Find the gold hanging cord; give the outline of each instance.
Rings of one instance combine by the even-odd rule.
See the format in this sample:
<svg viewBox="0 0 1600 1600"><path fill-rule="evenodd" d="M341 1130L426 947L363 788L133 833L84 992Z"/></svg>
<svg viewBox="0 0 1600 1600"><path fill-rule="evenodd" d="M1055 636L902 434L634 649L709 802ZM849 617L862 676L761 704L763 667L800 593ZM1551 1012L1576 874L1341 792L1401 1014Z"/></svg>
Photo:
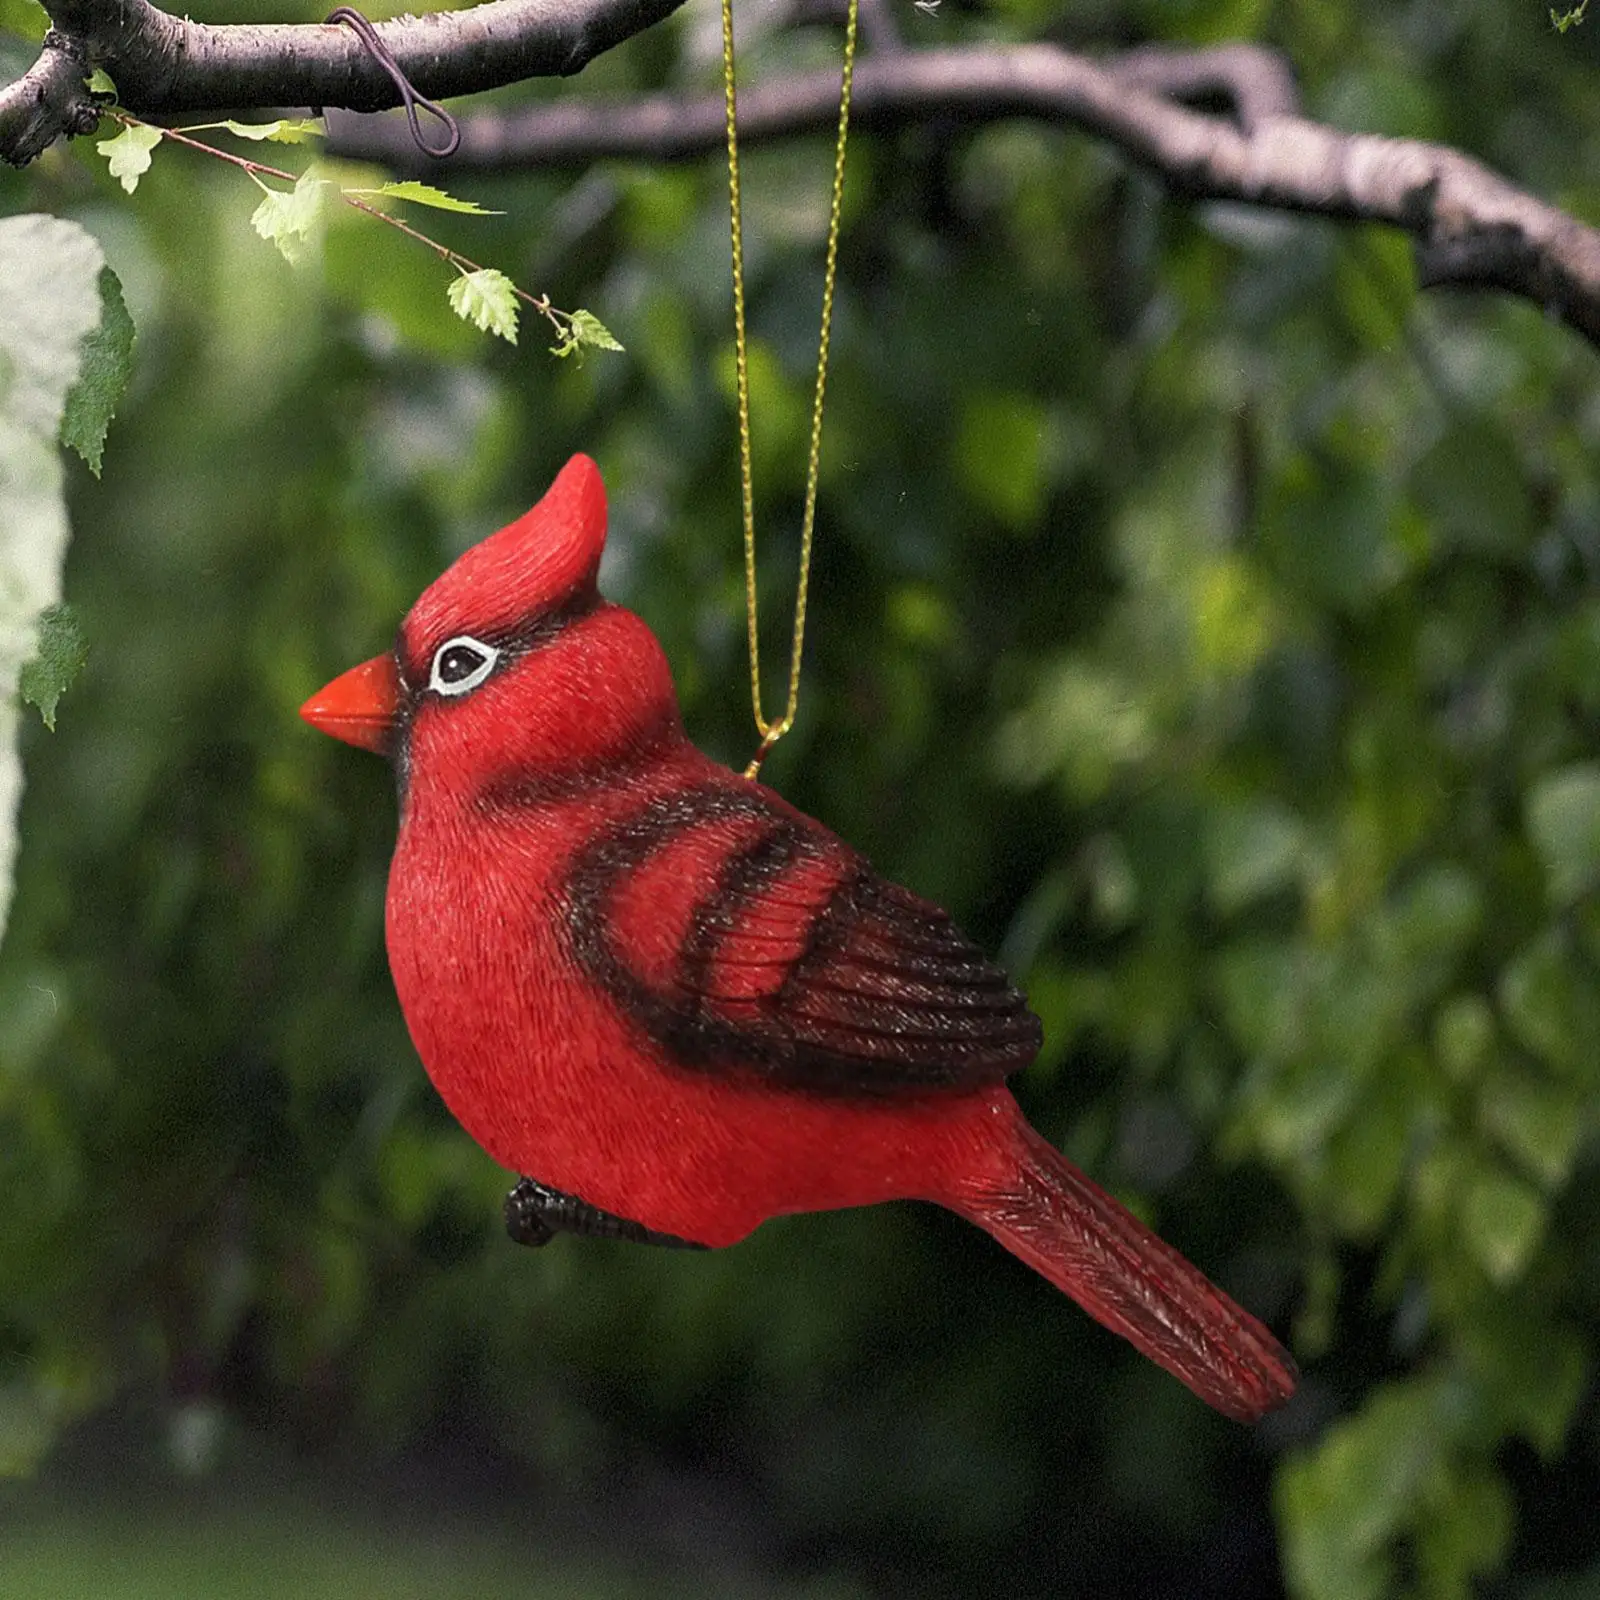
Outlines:
<svg viewBox="0 0 1600 1600"><path fill-rule="evenodd" d="M851 90L856 47L859 0L848 2L839 120L831 198L822 307L787 697L783 714L770 723L763 714L759 659L756 568L743 253L736 118L732 0L721 0L730 203L738 421L739 432L747 623L753 710L761 743L744 776L754 779L770 750L793 726L797 708L819 472L822 423L835 283Z"/></svg>

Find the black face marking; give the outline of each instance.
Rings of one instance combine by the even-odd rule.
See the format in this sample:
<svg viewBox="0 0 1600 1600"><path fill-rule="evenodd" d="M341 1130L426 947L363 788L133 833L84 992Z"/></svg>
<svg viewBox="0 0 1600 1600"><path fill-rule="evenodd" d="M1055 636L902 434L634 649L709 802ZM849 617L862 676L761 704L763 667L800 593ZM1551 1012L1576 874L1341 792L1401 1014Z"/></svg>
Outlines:
<svg viewBox="0 0 1600 1600"><path fill-rule="evenodd" d="M519 768L490 778L474 797L474 809L488 818L510 812L541 809L577 800L596 791L623 784L652 765L682 729L675 704L661 707L617 746L588 760L545 769Z"/></svg>
<svg viewBox="0 0 1600 1600"><path fill-rule="evenodd" d="M813 922L801 953L785 977L779 992L780 1000L795 990L808 971L813 970L838 946L856 910L857 897L871 877L871 870L864 863L856 872L841 879Z"/></svg>
<svg viewBox="0 0 1600 1600"><path fill-rule="evenodd" d="M1041 1041L1040 1024L1008 981L936 908L880 880L861 862L816 911L805 944L775 992L745 1008L736 1019L718 1011L709 980L742 911L800 860L828 846L756 789L715 786L657 798L579 852L565 880L566 924L572 952L579 964L678 1067L698 1071L751 1071L775 1083L816 1092L869 1097L972 1087L997 1082L1032 1059ZM610 902L614 885L685 830L722 819L760 820L764 831L725 862L716 884L692 912L672 985L659 991L635 973L611 937Z"/></svg>
<svg viewBox="0 0 1600 1600"><path fill-rule="evenodd" d="M755 794L708 786L656 798L581 850L569 870L566 885L569 901L568 924L573 949L581 965L613 992L643 1007L650 1006L649 994L611 948L607 899L615 881L639 866L678 833L703 823L764 817L766 810ZM696 908L690 927L699 924L701 908Z"/></svg>
<svg viewBox="0 0 1600 1600"><path fill-rule="evenodd" d="M505 665L548 645L568 628L585 620L601 608L599 593L590 585L542 612L526 618L508 628L480 633L477 638L499 651Z"/></svg>
<svg viewBox="0 0 1600 1600"><path fill-rule="evenodd" d="M695 908L686 940L679 952L678 987L693 998L691 1005L697 1013L703 1009L705 992L722 945L735 928L742 910L807 851L808 837L798 825L780 823L725 862L713 892Z"/></svg>
<svg viewBox="0 0 1600 1600"><path fill-rule="evenodd" d="M706 787L656 799L585 849L575 861L567 877L569 938L578 963L682 1066L711 1066L718 1062L755 1067L779 1076L780 1040L766 1041L749 1029L737 1029L709 1015L696 999L685 1003L658 993L641 981L614 949L610 935L608 902L612 885L687 828L723 819L770 818L770 812L754 791ZM703 937L713 945L718 935L701 935L707 908L699 905L691 916L691 947Z"/></svg>
<svg viewBox="0 0 1600 1600"><path fill-rule="evenodd" d="M408 674L402 629L397 635L394 650L399 690L399 696L389 754L395 777L400 813L404 817L411 773L411 730L421 692Z"/></svg>

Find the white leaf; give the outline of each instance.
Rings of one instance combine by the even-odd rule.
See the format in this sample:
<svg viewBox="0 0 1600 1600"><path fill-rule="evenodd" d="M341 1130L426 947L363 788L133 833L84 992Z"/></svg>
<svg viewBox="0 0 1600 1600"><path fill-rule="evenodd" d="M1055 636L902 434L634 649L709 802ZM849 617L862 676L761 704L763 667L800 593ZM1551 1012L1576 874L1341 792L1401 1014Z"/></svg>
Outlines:
<svg viewBox="0 0 1600 1600"><path fill-rule="evenodd" d="M9 907L16 851L16 817L23 782L17 743L20 710L16 693L21 667L35 652L37 614L61 598L61 570L68 538L62 464L56 441L67 393L80 371L83 338L98 325L101 313L99 274L104 263L99 244L77 224L45 215L0 218L0 402L0 934Z"/></svg>

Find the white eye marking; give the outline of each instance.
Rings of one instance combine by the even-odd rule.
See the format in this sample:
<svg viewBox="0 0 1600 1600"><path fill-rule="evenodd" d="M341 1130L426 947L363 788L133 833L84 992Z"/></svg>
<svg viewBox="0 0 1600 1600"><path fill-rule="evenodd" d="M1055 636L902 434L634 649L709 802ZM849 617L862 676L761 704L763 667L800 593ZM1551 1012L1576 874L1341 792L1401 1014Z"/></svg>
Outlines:
<svg viewBox="0 0 1600 1600"><path fill-rule="evenodd" d="M428 689L451 698L464 695L482 683L493 670L501 654L499 649L467 635L461 635L448 640L437 649L433 658Z"/></svg>

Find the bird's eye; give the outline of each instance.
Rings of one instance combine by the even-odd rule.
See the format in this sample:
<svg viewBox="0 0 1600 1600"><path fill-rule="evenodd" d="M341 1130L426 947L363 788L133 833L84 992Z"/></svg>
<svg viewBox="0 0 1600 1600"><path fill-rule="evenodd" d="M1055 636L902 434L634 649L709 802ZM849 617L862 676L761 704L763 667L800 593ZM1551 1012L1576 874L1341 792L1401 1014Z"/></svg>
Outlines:
<svg viewBox="0 0 1600 1600"><path fill-rule="evenodd" d="M448 640L434 653L428 689L447 696L460 696L475 688L489 676L499 658L500 650L469 636L461 635Z"/></svg>

